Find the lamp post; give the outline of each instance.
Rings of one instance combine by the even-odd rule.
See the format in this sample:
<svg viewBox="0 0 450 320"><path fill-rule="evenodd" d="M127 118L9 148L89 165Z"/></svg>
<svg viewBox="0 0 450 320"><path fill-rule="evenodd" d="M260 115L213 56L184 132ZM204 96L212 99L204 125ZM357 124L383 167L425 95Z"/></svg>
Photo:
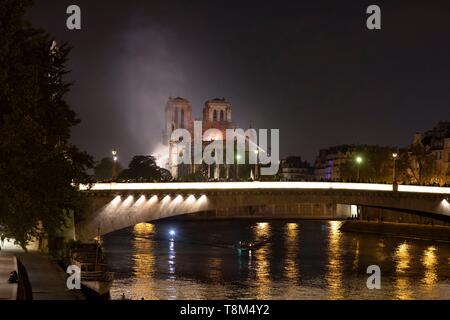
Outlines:
<svg viewBox="0 0 450 320"><path fill-rule="evenodd" d="M398 184L396 178L396 161L398 157L398 153L392 153L393 163L393 191L397 191L398 189Z"/></svg>
<svg viewBox="0 0 450 320"><path fill-rule="evenodd" d="M236 180L238 180L239 176L239 162L241 158L241 156L242 155L238 154L236 156Z"/></svg>
<svg viewBox="0 0 450 320"><path fill-rule="evenodd" d="M258 157L259 151L257 148L254 152L255 152L256 156L255 169L254 178L255 182L258 178L258 161L259 161Z"/></svg>
<svg viewBox="0 0 450 320"><path fill-rule="evenodd" d="M360 166L363 161L362 157L358 156L356 157L357 169L357 182L359 182L360 178Z"/></svg>
<svg viewBox="0 0 450 320"><path fill-rule="evenodd" d="M113 160L112 175L112 180L114 181L116 179L117 171L117 162L118 158L117 155L117 151L118 150L114 149L112 151Z"/></svg>

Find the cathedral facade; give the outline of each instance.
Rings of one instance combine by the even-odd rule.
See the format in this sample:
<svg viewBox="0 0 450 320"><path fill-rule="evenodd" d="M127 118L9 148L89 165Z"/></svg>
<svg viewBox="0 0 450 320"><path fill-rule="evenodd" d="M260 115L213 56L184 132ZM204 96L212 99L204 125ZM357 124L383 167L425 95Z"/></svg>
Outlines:
<svg viewBox="0 0 450 320"><path fill-rule="evenodd" d="M207 166L204 164L176 164L177 157L182 155L184 146L178 141L173 141L171 138L172 132L177 129L185 129L189 131L193 139L194 135L194 120L192 113L192 104L186 99L179 97L174 98L170 97L165 108L165 125L163 133L163 144L168 147L169 153L168 159L166 167L175 179L184 179L195 174L202 176L206 179L226 179L230 178L230 168L226 165L211 165ZM203 149L205 145L213 140L226 140L226 130L233 128L231 111L231 104L224 98L216 98L206 101L204 104L202 115L202 119L195 119L202 122L202 143ZM191 154L192 156L194 151L192 148ZM204 135L207 130L209 134Z"/></svg>

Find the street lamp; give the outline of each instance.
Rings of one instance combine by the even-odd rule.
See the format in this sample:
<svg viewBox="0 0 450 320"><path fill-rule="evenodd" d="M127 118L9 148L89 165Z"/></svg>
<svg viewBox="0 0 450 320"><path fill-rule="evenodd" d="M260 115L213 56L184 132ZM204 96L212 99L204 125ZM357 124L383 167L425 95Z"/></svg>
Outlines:
<svg viewBox="0 0 450 320"><path fill-rule="evenodd" d="M241 160L241 156L242 155L238 154L236 156L236 180L238 180L239 174L239 160Z"/></svg>
<svg viewBox="0 0 450 320"><path fill-rule="evenodd" d="M396 178L396 161L398 157L398 153L392 153L393 163L393 190L396 191L398 190L398 184Z"/></svg>
<svg viewBox="0 0 450 320"><path fill-rule="evenodd" d="M358 183L360 179L360 166L363 161L362 157L361 156L357 156L356 158L357 168L357 179Z"/></svg>
<svg viewBox="0 0 450 320"><path fill-rule="evenodd" d="M256 155L255 167L254 180L257 180L258 178L258 163L259 159L258 158L259 150L257 149L255 150L254 151Z"/></svg>
<svg viewBox="0 0 450 320"><path fill-rule="evenodd" d="M113 149L111 153L112 153L113 159L112 176L112 180L114 180L116 179L117 171L117 159L118 161L117 150L115 149Z"/></svg>

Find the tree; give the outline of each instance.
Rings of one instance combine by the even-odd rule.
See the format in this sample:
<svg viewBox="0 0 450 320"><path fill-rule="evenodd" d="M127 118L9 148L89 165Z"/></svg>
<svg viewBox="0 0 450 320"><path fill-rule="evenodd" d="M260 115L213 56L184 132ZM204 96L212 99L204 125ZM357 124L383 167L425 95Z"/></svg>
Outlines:
<svg viewBox="0 0 450 320"><path fill-rule="evenodd" d="M106 157L101 159L95 167L94 170L94 178L98 181L104 180L108 180L112 179L112 177L114 162L110 157ZM117 174L121 174L120 173L123 169L120 163L118 162L114 165L116 165Z"/></svg>
<svg viewBox="0 0 450 320"><path fill-rule="evenodd" d="M358 165L359 167L360 181L366 181L382 183L385 182L392 181L393 165L392 153L396 150L394 148L374 145L363 145L355 147L352 151L352 156L347 159L340 167L341 179L348 181L356 181L357 177ZM356 156L360 156L363 160L359 165L356 161Z"/></svg>
<svg viewBox="0 0 450 320"><path fill-rule="evenodd" d="M84 201L83 195L77 191L77 184L90 182L86 170L92 167L92 159L88 154L81 152L69 142L71 129L79 122L74 111L69 107L64 98L72 85L63 78L67 74L66 63L70 48L65 44L58 47L49 34L42 30L33 29L24 18L26 10L31 4L29 0L2 0L0 4L0 27L2 31L0 45L0 213L1 237L14 238L23 248L33 238L45 231L50 237L63 226L69 213L81 213Z"/></svg>
<svg viewBox="0 0 450 320"><path fill-rule="evenodd" d="M173 178L169 170L168 170L164 168L159 168L160 174L160 181L165 182L169 182L173 180Z"/></svg>
<svg viewBox="0 0 450 320"><path fill-rule="evenodd" d="M208 181L208 165L204 164L200 166L199 166L195 172L189 174L184 180L190 182L204 182Z"/></svg>
<svg viewBox="0 0 450 320"><path fill-rule="evenodd" d="M404 180L412 183L425 184L431 183L435 180L436 176L436 171L435 160L430 148L420 143L418 143L410 146L408 150L400 155L399 164L399 171L401 176Z"/></svg>
<svg viewBox="0 0 450 320"><path fill-rule="evenodd" d="M123 170L119 176L119 180L129 180L137 182L157 182L170 181L172 178L169 171L165 169L158 167L155 157L151 156L145 156L142 155L138 156L134 156L129 165L127 169Z"/></svg>

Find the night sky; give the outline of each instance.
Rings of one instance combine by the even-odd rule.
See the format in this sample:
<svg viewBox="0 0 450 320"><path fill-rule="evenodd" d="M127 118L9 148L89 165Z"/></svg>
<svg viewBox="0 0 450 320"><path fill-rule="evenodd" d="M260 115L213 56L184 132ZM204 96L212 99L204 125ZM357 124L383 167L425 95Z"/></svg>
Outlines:
<svg viewBox="0 0 450 320"><path fill-rule="evenodd" d="M34 26L46 28L60 41L67 41L73 46L69 66L72 71L68 78L76 82L67 100L83 121L73 131L73 142L96 157L110 156L111 147L117 147L123 164L127 164L132 155L152 153L161 141L165 104L169 96L183 96L192 102L195 117L200 117L204 102L215 97L225 97L233 104L233 122L246 129L251 121L254 127L280 129L282 156L299 155L312 162L320 148L346 143L357 143L406 146L412 142L413 133L429 129L441 120L450 120L450 1L239 1L162 1L37 0L28 17ZM82 31L69 31L66 27L66 7L71 4L80 5L82 12ZM382 30L371 31L366 28L366 7L371 4L380 5L382 12Z"/></svg>

